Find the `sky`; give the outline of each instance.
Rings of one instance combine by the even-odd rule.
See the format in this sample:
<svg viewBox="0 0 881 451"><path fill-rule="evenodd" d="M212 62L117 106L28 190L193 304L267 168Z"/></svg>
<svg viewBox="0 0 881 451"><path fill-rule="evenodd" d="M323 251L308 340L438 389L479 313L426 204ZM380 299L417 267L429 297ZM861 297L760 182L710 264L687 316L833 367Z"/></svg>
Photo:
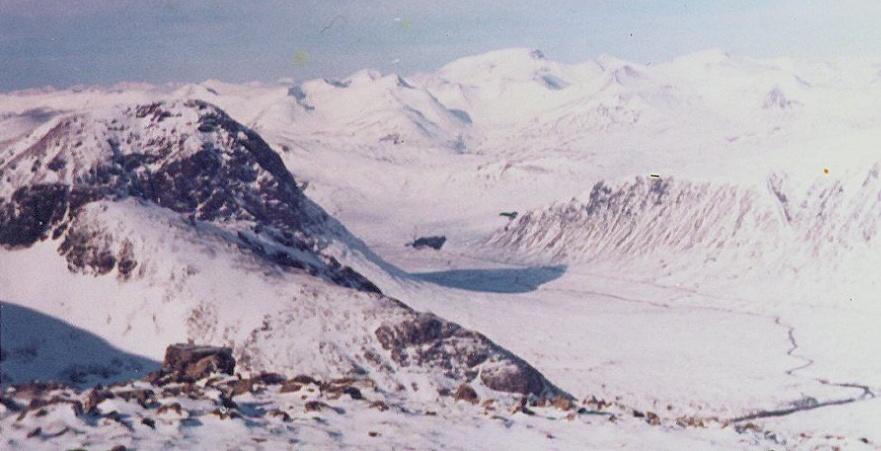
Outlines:
<svg viewBox="0 0 881 451"><path fill-rule="evenodd" d="M157 83L192 82L214 79L232 82L256 81L271 82L286 77L300 80L320 77L341 78L364 68L405 75L435 70L457 58L509 47L539 48L549 59L576 64L604 54L639 63L658 63L699 50L718 49L755 58L788 57L816 60L857 57L881 58L881 2L874 0L704 0L700 1L642 0L401 0L212 0L0 0L0 91L46 86L109 85L124 81Z"/></svg>

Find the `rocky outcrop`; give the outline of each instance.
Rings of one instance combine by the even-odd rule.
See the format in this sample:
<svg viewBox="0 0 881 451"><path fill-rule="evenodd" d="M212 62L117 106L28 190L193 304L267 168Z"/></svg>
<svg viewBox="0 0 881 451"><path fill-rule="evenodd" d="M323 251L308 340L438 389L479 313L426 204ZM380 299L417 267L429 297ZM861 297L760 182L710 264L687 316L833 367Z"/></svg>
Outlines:
<svg viewBox="0 0 881 451"><path fill-rule="evenodd" d="M29 246L35 242L47 238L52 227L63 219L67 210L69 195L69 186L62 184L36 184L21 187L14 192L9 200L0 198L0 246L9 247Z"/></svg>
<svg viewBox="0 0 881 451"><path fill-rule="evenodd" d="M416 239L412 242L407 244L415 249L419 249L430 248L436 250L440 250L448 239L444 236L428 236L426 237L420 237Z"/></svg>
<svg viewBox="0 0 881 451"><path fill-rule="evenodd" d="M62 117L41 139L0 166L5 185L0 187L0 247L25 247L49 237L63 239L58 251L68 259L70 270L100 276L117 269L121 280L130 278L139 262L132 248L122 249L124 237L107 236L76 222L81 208L91 203L133 198L174 211L196 222L208 222L230 231L236 244L279 265L298 268L346 287L375 292L380 290L360 274L321 251L328 239L345 230L319 207L305 197L279 155L255 132L235 121L219 108L200 101L162 102L117 109L113 120L84 114Z"/></svg>
<svg viewBox="0 0 881 451"><path fill-rule="evenodd" d="M404 368L413 365L428 366L442 370L446 376L461 383L471 382L478 378L486 387L496 391L541 397L568 396L550 383L533 367L501 348L481 334L466 329L428 313L411 312L409 316L396 322L386 322L374 332L384 350L388 350L393 361Z"/></svg>
<svg viewBox="0 0 881 451"><path fill-rule="evenodd" d="M513 393L528 394L542 394L546 390L547 382L544 378L537 370L521 361L508 361L501 365L484 368L480 375L481 381L489 388L498 391Z"/></svg>
<svg viewBox="0 0 881 451"><path fill-rule="evenodd" d="M232 355L232 348L187 344L174 344L167 348L161 371L180 380L197 380L208 376L214 373L233 374L235 367L235 360Z"/></svg>

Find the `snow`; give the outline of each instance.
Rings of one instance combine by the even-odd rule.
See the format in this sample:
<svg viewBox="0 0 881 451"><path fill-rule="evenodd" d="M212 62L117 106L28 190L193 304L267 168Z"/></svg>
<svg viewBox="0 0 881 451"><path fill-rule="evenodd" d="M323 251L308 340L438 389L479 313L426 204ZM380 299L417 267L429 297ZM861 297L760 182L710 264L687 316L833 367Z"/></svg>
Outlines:
<svg viewBox="0 0 881 451"><path fill-rule="evenodd" d="M460 405L433 406L438 415L374 412L346 405L347 413L297 425L298 446L341 447L494 448L516 444L523 449L636 447L649 449L874 448L880 445L881 346L876 333L881 310L878 293L881 135L877 106L881 100L881 61L816 62L787 59L761 60L712 50L645 67L606 55L576 66L557 63L530 49L509 49L457 60L434 73L409 76L362 71L342 80L285 81L277 85L234 85L212 80L195 85L0 94L0 158L26 146L50 129L60 114L103 114L116 106L195 97L217 105L270 141L310 197L367 244L336 242L326 249L405 304L475 329L527 361L579 401L594 395L638 410L658 412L668 423L658 428L633 419L613 424L604 417L568 421L518 415L498 420ZM0 296L5 302L49 313L126 353L159 360L165 344L187 338L183 306L201 305L218 316L202 322L201 338L242 345L268 314L298 319L290 309L322 309L322 302L368 306L370 299L300 275L279 275L229 249L211 234L193 234L172 215L123 203L104 206L100 215L145 248L156 242L173 251L150 251L153 283L120 282L116 277L73 276L48 241L27 250L0 251ZM266 362L328 375L342 367L329 357L300 349L264 348ZM747 420L776 435L737 433L719 423L705 429L671 427L680 415L727 420L818 404L816 408ZM173 443L185 447L211 440L222 444L271 427L206 423ZM329 341L341 356L353 342L325 338L331 323L365 321L339 311L301 325L303 333L274 339ZM598 183L635 197L596 215L585 214ZM403 244L428 234L448 237L442 250L415 250ZM98 300L111 324L95 328L94 312L73 307ZM655 206L654 183L669 183L669 190ZM155 321L129 315L145 309L158 315ZM407 401L424 407L438 400L416 398ZM184 299L182 304L163 302L164 296ZM185 276L187 266L200 269L197 275ZM209 327L213 323L231 325L226 331ZM286 305L291 295L305 304ZM517 211L514 221L498 214Z"/></svg>

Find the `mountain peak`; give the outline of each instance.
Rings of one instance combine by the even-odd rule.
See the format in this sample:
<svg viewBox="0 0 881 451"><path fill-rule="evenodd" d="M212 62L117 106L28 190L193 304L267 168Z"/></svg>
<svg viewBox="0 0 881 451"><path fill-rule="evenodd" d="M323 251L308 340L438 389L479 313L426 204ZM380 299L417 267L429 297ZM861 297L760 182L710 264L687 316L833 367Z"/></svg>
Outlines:
<svg viewBox="0 0 881 451"><path fill-rule="evenodd" d="M447 78L474 78L478 76L493 76L507 78L522 78L525 74L530 74L527 78L531 78L531 74L540 69L551 62L540 49L528 48L509 48L461 58L450 63L443 67L438 73Z"/></svg>
<svg viewBox="0 0 881 451"><path fill-rule="evenodd" d="M688 69L693 69L704 68L729 64L736 62L742 59L725 50L716 48L690 53L674 59L664 64Z"/></svg>

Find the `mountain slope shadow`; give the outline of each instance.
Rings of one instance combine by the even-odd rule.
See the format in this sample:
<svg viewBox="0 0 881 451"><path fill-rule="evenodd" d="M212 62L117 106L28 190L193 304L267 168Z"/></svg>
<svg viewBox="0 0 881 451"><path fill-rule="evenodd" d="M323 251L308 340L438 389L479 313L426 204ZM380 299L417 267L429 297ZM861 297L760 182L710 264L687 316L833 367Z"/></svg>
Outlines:
<svg viewBox="0 0 881 451"><path fill-rule="evenodd" d="M498 293L523 293L535 291L542 285L557 279L563 275L567 268L566 264L523 268L466 269L434 272L414 273L410 275L420 280L447 287L471 291Z"/></svg>
<svg viewBox="0 0 881 451"><path fill-rule="evenodd" d="M159 368L160 362L126 352L116 348L105 340L83 329L78 328L64 321L23 306L0 301L0 383L4 387L33 380L54 381L81 387L143 377L149 372Z"/></svg>

